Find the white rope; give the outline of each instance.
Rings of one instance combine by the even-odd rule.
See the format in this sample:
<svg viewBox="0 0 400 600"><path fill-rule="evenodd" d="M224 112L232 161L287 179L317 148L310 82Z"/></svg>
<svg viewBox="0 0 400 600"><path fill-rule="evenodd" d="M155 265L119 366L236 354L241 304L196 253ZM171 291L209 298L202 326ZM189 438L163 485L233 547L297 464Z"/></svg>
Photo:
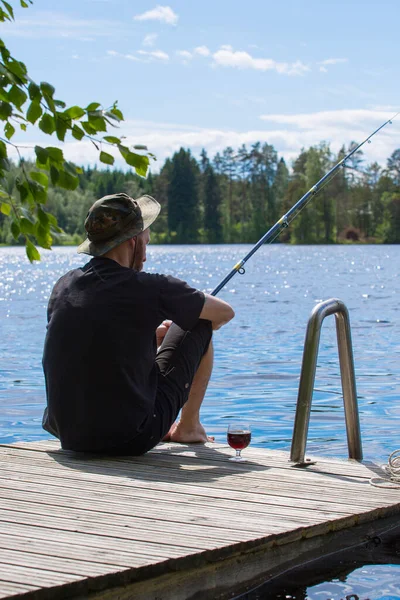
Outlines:
<svg viewBox="0 0 400 600"><path fill-rule="evenodd" d="M393 488L400 488L400 448L391 453L388 459L388 464L382 466L383 470L384 470L388 477L384 478L370 478L370 484L376 487Z"/></svg>

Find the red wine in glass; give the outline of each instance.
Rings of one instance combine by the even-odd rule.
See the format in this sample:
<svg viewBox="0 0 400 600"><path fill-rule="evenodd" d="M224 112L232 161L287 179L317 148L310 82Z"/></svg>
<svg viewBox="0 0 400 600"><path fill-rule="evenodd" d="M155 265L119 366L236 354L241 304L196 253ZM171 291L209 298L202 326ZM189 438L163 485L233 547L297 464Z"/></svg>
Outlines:
<svg viewBox="0 0 400 600"><path fill-rule="evenodd" d="M229 459L237 462L240 461L246 460L241 457L241 451L249 445L251 440L251 429L249 425L237 424L230 424L228 428L227 437L227 441L230 447L236 450L236 456Z"/></svg>

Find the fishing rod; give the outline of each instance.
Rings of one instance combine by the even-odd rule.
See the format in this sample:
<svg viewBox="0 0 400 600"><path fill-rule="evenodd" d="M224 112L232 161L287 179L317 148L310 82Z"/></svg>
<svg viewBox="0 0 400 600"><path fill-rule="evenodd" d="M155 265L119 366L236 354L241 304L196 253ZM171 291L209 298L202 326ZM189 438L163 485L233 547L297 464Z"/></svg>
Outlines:
<svg viewBox="0 0 400 600"><path fill-rule="evenodd" d="M315 185L298 200L290 210L286 213L263 235L246 256L235 265L231 271L210 294L214 297L225 286L236 273L243 274L245 273L244 265L251 257L262 245L275 239L283 229L288 227L290 223L305 206L322 188L325 184L329 182L339 169L346 166L346 161L366 143L370 143L371 138L383 128L394 120L400 113L399 111L390 119L385 122L366 138L366 139L356 146L342 159L323 176Z"/></svg>

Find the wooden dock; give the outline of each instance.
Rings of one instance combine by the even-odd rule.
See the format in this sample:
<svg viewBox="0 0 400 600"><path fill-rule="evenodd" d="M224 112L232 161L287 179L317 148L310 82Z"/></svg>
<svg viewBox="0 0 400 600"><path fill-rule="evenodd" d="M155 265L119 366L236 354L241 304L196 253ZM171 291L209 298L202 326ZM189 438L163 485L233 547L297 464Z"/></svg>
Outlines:
<svg viewBox="0 0 400 600"><path fill-rule="evenodd" d="M104 458L77 455L60 450L57 442L39 442L0 446L0 598L12 598L57 600L63 598L107 600L192 600L228 598L290 567L373 536L397 523L400 510L400 489L377 488L370 485L369 479L383 473L376 464L316 458L306 469L288 463L288 453L252 448L243 451L248 462L240 464L227 461L233 450L221 444L195 445L162 444L144 457Z"/></svg>

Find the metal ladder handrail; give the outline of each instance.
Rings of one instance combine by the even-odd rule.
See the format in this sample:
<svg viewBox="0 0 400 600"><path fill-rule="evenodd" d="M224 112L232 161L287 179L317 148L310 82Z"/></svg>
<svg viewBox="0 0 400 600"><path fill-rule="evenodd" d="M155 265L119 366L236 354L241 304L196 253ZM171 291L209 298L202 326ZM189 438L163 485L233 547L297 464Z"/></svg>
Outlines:
<svg viewBox="0 0 400 600"><path fill-rule="evenodd" d="M305 463L305 452L309 423L319 344L321 327L326 316L335 314L338 348L346 426L349 458L362 460L362 448L358 409L349 315L346 306L341 300L333 298L315 305L308 322L304 346L303 357L292 442L290 460L301 464Z"/></svg>

